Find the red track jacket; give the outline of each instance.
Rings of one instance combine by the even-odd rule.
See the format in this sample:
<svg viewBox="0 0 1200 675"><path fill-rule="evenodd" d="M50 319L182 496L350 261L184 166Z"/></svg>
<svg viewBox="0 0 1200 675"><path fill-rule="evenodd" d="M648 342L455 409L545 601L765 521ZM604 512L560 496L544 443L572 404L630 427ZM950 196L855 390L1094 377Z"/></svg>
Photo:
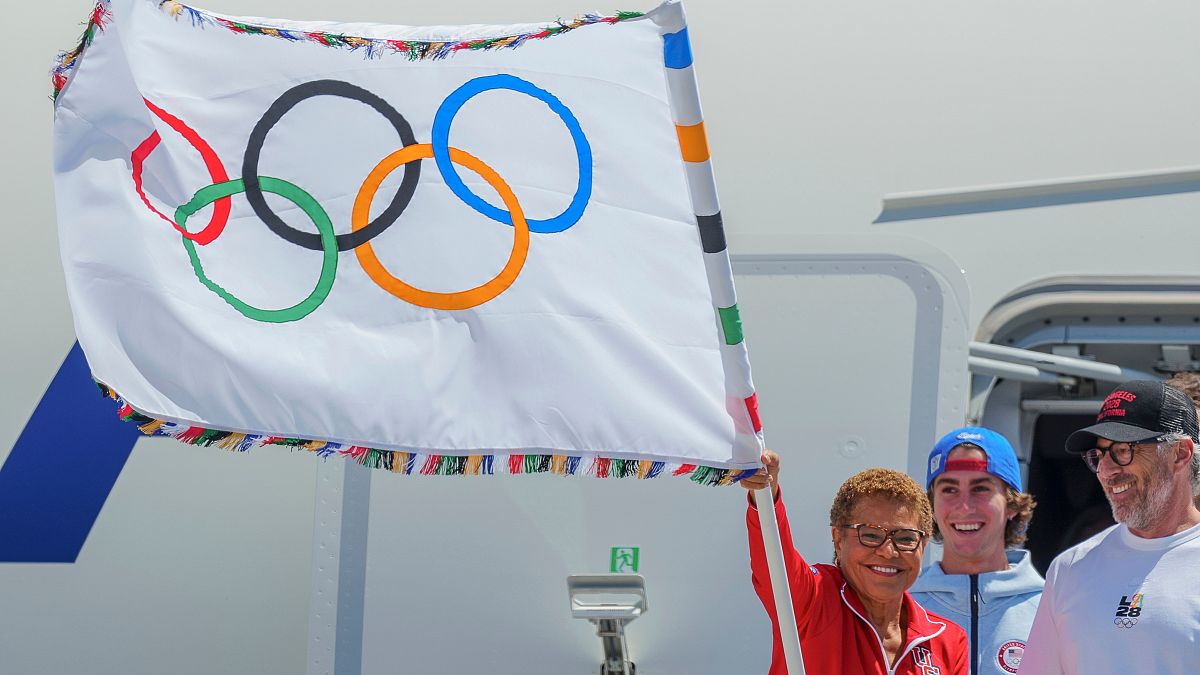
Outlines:
<svg viewBox="0 0 1200 675"><path fill-rule="evenodd" d="M781 500L776 500L775 507L784 548L785 561L807 675L968 675L968 642L964 630L952 622L925 610L906 592L904 600L908 622L906 634L908 641L894 667L889 667L880 638L865 616L862 604L837 567L823 564L809 567L793 546L789 523ZM771 618L773 629L773 649L770 675L786 675L787 671L758 516L752 505L747 512L753 586Z"/></svg>

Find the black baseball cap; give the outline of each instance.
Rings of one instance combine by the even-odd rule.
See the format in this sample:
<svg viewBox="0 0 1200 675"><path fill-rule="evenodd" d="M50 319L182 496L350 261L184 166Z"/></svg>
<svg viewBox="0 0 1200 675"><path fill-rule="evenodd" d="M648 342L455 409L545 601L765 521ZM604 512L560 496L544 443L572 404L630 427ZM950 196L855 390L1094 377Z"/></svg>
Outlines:
<svg viewBox="0 0 1200 675"><path fill-rule="evenodd" d="M1135 380L1121 384L1106 397L1094 424L1071 434L1066 441L1066 450L1071 453L1081 453L1095 446L1096 438L1103 438L1115 442L1145 442L1171 433L1182 433L1192 438L1194 442L1200 443L1196 410L1190 398L1179 390L1158 381Z"/></svg>

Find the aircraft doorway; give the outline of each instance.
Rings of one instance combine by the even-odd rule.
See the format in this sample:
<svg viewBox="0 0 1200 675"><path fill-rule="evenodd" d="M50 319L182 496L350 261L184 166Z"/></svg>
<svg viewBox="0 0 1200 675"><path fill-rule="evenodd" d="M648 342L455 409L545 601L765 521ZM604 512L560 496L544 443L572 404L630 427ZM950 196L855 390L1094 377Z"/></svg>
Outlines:
<svg viewBox="0 0 1200 675"><path fill-rule="evenodd" d="M1043 575L1056 554L1115 524L1110 508L1095 476L1079 458L1067 454L1063 448L1069 433L1093 423L1095 416L1043 414L1035 422L1029 465L1027 491L1035 497L1037 505L1025 545L1031 552L1033 564Z"/></svg>
<svg viewBox="0 0 1200 675"><path fill-rule="evenodd" d="M969 350L972 397L969 419L1002 433L1012 441L1022 465L1026 489L1038 501L1026 543L1036 568L1043 573L1057 554L1114 524L1111 510L1095 476L1080 459L1064 452L1065 440L1070 433L1093 423L1105 395L1121 381L1143 379L1165 380L1176 372L1200 370L1200 277L1150 277L1052 278L1018 289L994 306L983 319Z"/></svg>

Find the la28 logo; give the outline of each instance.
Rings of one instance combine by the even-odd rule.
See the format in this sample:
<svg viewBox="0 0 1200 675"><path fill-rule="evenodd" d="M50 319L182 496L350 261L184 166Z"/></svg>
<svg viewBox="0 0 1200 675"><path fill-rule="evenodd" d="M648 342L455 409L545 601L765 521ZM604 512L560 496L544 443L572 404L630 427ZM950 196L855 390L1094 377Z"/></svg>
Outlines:
<svg viewBox="0 0 1200 675"><path fill-rule="evenodd" d="M1114 621L1114 625L1120 628L1131 628L1136 625L1143 611L1143 594L1138 593L1130 597L1126 596L1122 596L1115 613Z"/></svg>

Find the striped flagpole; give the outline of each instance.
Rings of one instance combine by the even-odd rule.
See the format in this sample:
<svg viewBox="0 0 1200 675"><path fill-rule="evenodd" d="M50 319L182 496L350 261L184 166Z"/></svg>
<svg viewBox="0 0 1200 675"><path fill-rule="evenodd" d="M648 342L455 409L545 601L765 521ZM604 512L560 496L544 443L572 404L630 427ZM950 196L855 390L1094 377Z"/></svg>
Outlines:
<svg viewBox="0 0 1200 675"><path fill-rule="evenodd" d="M731 396L740 399L746 413L745 422L762 441L762 430L757 401L750 375L750 364L742 330L710 153L708 147L683 5L677 0L670 0L651 13L663 36L665 65L671 107L686 172L689 190L703 250L706 272L723 335L722 355ZM756 498L773 593L788 673L795 675L805 675L793 604L786 576L782 542L774 509L760 506L773 504L771 487L756 492Z"/></svg>

